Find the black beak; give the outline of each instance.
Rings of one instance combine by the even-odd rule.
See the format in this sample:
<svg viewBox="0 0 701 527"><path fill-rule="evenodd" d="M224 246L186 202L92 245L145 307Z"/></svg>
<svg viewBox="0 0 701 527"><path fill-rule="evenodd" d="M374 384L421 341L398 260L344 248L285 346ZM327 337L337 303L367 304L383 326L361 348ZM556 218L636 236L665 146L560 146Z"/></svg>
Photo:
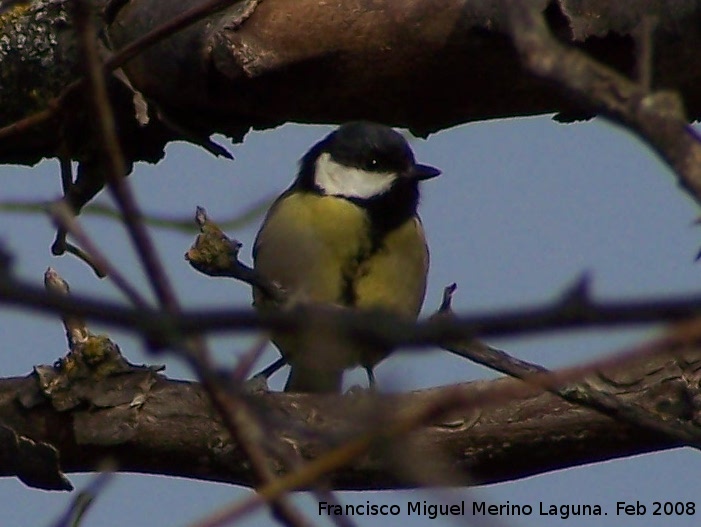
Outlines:
<svg viewBox="0 0 701 527"><path fill-rule="evenodd" d="M422 181L434 178L441 174L441 170L434 167L428 165L418 164L414 164L406 173L406 177L413 180Z"/></svg>

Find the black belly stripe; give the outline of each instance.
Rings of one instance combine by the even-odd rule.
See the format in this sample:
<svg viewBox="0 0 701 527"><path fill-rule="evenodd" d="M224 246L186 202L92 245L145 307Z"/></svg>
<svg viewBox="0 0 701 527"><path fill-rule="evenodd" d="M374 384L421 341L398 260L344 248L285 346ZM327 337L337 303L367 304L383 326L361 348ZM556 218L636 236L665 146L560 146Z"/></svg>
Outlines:
<svg viewBox="0 0 701 527"><path fill-rule="evenodd" d="M344 271L341 303L347 306L355 306L357 302L356 281L359 277L359 271L367 261L381 250L386 249L385 240L388 234L402 226L406 221L410 221L415 215L418 202L418 188L415 182L402 181L393 188L391 192L369 199L345 198L366 210L369 216L370 240L370 250L359 252L350 268Z"/></svg>
<svg viewBox="0 0 701 527"><path fill-rule="evenodd" d="M371 241L370 249L366 251L360 251L354 259L352 264L343 272L342 303L347 306L356 306L357 302L357 297L356 284L358 279L367 274L367 269L365 264L375 255L386 248L384 243L386 236L392 231L383 229L382 230L375 228L371 223L371 231L370 235Z"/></svg>

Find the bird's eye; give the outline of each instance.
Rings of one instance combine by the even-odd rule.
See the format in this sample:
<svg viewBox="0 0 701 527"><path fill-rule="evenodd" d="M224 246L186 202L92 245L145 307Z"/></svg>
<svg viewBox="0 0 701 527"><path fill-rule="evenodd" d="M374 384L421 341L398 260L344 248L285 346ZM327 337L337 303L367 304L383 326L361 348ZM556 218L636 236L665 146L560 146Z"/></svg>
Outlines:
<svg viewBox="0 0 701 527"><path fill-rule="evenodd" d="M378 171L385 167L386 163L384 157L377 153L373 153L372 156L366 157L363 164L365 169L371 171Z"/></svg>

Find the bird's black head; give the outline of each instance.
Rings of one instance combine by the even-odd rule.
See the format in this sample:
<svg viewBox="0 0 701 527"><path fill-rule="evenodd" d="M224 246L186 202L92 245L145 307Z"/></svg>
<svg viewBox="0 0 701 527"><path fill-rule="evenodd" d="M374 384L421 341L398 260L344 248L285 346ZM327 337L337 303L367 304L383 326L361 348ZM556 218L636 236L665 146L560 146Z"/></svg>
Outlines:
<svg viewBox="0 0 701 527"><path fill-rule="evenodd" d="M311 148L302 159L297 183L302 189L345 198L372 209L377 209L379 214L415 212L418 201L418 182L438 176L441 171L433 167L416 163L414 155L409 145L402 135L385 125L362 121L345 123Z"/></svg>

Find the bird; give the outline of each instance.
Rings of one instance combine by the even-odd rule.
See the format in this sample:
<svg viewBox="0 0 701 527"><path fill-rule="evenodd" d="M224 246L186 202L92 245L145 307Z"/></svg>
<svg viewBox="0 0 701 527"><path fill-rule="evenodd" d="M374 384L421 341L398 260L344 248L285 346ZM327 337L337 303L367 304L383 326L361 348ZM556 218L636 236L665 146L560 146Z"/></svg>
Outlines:
<svg viewBox="0 0 701 527"><path fill-rule="evenodd" d="M309 149L300 160L298 173L291 186L276 199L269 209L254 242L253 259L255 272L278 285L297 302L363 310L381 310L416 320L424 300L429 264L429 253L423 227L417 212L420 197L419 184L442 174L438 168L416 162L414 154L404 136L387 125L366 121L354 121L343 124ZM392 351L384 346L340 343L321 335L327 327L314 327L315 332L302 335L272 333L271 338L291 367L285 391L319 393L340 392L344 370L359 365L366 369L371 387L375 385L373 368ZM262 289L253 287L253 306L263 313L275 307Z"/></svg>

